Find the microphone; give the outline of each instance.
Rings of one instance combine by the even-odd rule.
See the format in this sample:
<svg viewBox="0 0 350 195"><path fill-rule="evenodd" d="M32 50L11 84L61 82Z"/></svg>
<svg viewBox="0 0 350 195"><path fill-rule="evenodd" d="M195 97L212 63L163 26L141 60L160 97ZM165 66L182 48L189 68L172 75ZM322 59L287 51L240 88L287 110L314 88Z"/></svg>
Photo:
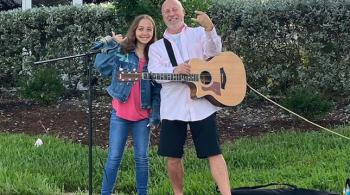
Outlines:
<svg viewBox="0 0 350 195"><path fill-rule="evenodd" d="M106 37L101 38L97 41L94 44L94 45L89 49L93 51L98 50L107 45L113 41L115 40L110 36L106 36Z"/></svg>

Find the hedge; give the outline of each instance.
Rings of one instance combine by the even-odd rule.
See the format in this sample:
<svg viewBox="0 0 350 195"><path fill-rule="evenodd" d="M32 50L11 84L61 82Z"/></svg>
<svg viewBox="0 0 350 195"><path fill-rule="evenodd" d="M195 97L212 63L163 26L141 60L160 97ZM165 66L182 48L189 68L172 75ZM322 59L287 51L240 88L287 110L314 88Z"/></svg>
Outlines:
<svg viewBox="0 0 350 195"><path fill-rule="evenodd" d="M217 27L222 34L225 48L235 52L241 56L245 64L249 83L262 91L274 95L284 93L294 86L314 87L331 96L350 96L350 0L344 0L229 0L219 0L214 3L210 13Z"/></svg>
<svg viewBox="0 0 350 195"><path fill-rule="evenodd" d="M242 57L247 71L248 82L261 91L275 96L288 91L291 87L300 85L315 88L334 96L350 96L350 90L350 27L350 0L228 0L206 1L188 0L183 2L186 12L186 22L191 25L197 25L190 22L190 18L195 16L194 10L205 10L210 15L223 39L225 50L233 51ZM129 1L119 1L114 4L97 5L46 7L36 8L25 11L17 10L4 12L0 12L0 53L0 87L17 87L19 78L29 74L39 67L48 65L33 66L34 61L53 58L86 52L97 37L109 34L112 30L124 33L133 15L149 12L155 19L157 24L162 24L160 13L161 0L149 0L145 1L133 0L131 5ZM68 88L75 88L78 82L84 80L87 68L80 57L76 59L63 61L53 64L62 74ZM158 36L162 36L164 25L158 25ZM136 8L130 13L130 6Z"/></svg>
<svg viewBox="0 0 350 195"><path fill-rule="evenodd" d="M87 52L97 37L106 35L111 33L120 23L111 3L101 6L91 4L82 6L69 6L47 7L35 8L24 11L18 10L3 12L0 13L0 39L1 43L0 52L2 54L0 58L0 87L16 87L20 78L29 74L41 66L54 66L62 75L66 82L68 88L74 88L77 83L85 78L87 68L83 62L83 58L78 58L71 60L60 61L52 64L33 65L33 62L43 60L79 54Z"/></svg>
<svg viewBox="0 0 350 195"><path fill-rule="evenodd" d="M113 31L125 34L130 23L137 14L147 13L155 18L157 25L158 37L162 37L165 26L162 21L161 12L160 12L162 0L131 0L123 1L116 1L112 4L105 4L97 5L91 4L80 6L69 6L47 7L34 8L26 11L18 10L4 12L0 12L0 42L2 46L0 51L3 55L0 56L0 88L7 88L18 87L18 82L21 77L33 74L38 67L45 66L52 66L58 70L65 82L67 88L76 89L78 84L82 82L85 83L87 70L82 58L71 60L60 61L55 63L40 65L33 65L33 62L43 60L79 54L87 52L92 43L99 37L109 35ZM194 10L198 9L206 11L211 4L212 0L189 0L183 3L187 13L186 22L192 25L190 18L194 16Z"/></svg>

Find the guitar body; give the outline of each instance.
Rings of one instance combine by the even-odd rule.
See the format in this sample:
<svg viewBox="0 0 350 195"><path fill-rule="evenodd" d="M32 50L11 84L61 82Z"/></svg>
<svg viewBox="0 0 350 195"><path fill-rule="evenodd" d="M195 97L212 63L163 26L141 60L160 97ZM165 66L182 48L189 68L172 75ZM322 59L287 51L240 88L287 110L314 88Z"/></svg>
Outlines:
<svg viewBox="0 0 350 195"><path fill-rule="evenodd" d="M122 82L131 82L143 79L166 80L172 81L185 82L190 86L192 98L206 98L213 104L217 106L235 106L242 102L245 96L246 90L246 76L244 66L240 58L232 52L223 52L208 61L206 61L199 59L192 59L188 62L191 67L191 74L189 75L166 73L150 73L146 72L140 73L136 72L120 71L117 75L117 79Z"/></svg>
<svg viewBox="0 0 350 195"><path fill-rule="evenodd" d="M189 63L191 67L191 74L198 74L200 78L198 82L188 82L191 90L191 98L199 98L204 97L208 99L211 103L217 106L233 106L237 105L242 102L245 96L246 92L246 78L245 69L243 64L241 60L238 56L231 52L223 52L216 56L209 61L205 61L198 59L191 59Z"/></svg>

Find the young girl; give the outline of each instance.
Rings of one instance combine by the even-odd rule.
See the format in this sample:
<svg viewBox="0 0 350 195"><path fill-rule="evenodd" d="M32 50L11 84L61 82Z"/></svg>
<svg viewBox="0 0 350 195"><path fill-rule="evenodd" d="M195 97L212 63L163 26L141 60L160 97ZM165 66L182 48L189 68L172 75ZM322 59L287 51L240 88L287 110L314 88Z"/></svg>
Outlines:
<svg viewBox="0 0 350 195"><path fill-rule="evenodd" d="M109 152L107 161L105 166L101 192L103 195L112 193L114 184L117 178L117 173L120 165L128 135L129 128L131 130L134 146L134 155L136 166L136 188L139 195L147 194L149 169L148 160L148 154L150 135L150 127L157 127L160 122L159 110L160 106L160 85L152 81L144 80L133 82L122 82L117 80L117 74L120 69L130 71L147 72L148 52L149 47L156 39L156 33L154 20L149 15L140 15L135 18L129 29L125 38L120 35L116 35L113 31L113 38L115 42L108 43L96 57L95 62L95 66L102 75L112 77L111 85L106 89L112 98L112 111L110 120L109 143Z"/></svg>

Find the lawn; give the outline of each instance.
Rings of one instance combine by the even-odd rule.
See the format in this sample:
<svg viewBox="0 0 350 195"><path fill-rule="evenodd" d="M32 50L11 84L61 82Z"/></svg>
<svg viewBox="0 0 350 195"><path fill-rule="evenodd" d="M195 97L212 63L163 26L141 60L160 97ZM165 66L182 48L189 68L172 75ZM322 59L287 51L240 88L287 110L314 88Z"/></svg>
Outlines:
<svg viewBox="0 0 350 195"><path fill-rule="evenodd" d="M242 138L232 143L226 143L221 146L229 168L231 185L235 187L265 184L273 182L280 182L294 184L300 187L326 190L341 193L346 179L350 177L350 169L349 165L350 147L349 140L340 137L323 131L317 132L313 131L302 133L288 131L280 133L270 133L263 136L250 138ZM88 188L88 150L87 146L47 136L40 136L44 143L41 147L35 147L34 144L38 136L33 137L29 135L1 133L0 138L0 149L1 153L0 164L0 194L40 194L85 193ZM185 158L185 194L215 194L215 185L211 177L206 160L200 160L196 158L193 148L187 148ZM164 159L156 155L156 150L154 146L150 152L150 194L166 194L172 191L167 178ZM135 194L134 165L132 148L128 148L123 159L116 191L120 194ZM108 151L94 146L93 153L93 185L94 193L99 193L103 169L103 165ZM343 135L350 136L350 126L334 129Z"/></svg>

